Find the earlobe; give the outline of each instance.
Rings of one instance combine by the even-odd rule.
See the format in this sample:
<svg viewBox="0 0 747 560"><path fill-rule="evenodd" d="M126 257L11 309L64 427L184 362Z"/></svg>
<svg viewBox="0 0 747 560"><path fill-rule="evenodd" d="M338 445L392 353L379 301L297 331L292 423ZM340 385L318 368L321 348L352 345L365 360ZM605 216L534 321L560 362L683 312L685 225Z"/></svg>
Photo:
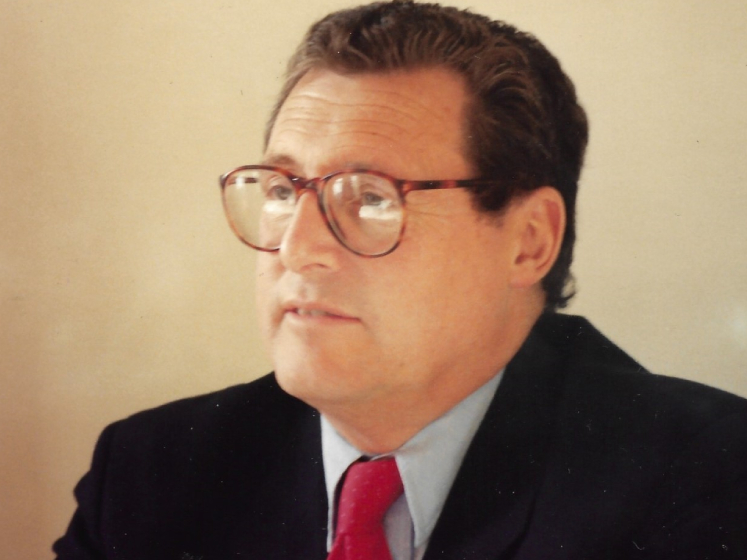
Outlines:
<svg viewBox="0 0 747 560"><path fill-rule="evenodd" d="M512 263L511 286L518 289L528 288L539 283L553 265L559 252L565 230L566 220L565 205L559 192L554 187L541 187L529 193L517 202L515 230L516 249Z"/></svg>

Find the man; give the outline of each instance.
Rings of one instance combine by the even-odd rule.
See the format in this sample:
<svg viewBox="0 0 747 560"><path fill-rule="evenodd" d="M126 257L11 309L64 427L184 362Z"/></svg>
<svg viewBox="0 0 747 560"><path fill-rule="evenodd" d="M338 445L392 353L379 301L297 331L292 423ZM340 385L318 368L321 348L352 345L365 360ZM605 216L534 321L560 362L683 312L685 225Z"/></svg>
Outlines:
<svg viewBox="0 0 747 560"><path fill-rule="evenodd" d="M399 559L474 558L747 558L747 403L742 399L689 382L649 374L582 319L553 313L569 300L568 282L574 235L574 203L587 135L586 118L560 65L533 37L478 15L434 5L395 1L334 13L313 26L291 62L287 81L269 123L263 162L235 169L221 178L225 207L236 234L260 253L257 288L260 317L276 373L252 383L143 412L104 430L90 471L75 490L80 505L66 535L54 545L59 559L393 558ZM358 521L365 509L380 509L375 520ZM371 528L356 534L360 522Z"/></svg>

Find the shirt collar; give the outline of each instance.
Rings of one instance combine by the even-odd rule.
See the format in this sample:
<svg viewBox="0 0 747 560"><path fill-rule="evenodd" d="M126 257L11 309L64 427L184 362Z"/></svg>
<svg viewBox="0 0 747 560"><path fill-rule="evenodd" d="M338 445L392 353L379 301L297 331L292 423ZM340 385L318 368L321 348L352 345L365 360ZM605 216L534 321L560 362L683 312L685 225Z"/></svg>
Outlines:
<svg viewBox="0 0 747 560"><path fill-rule="evenodd" d="M405 496L414 527L414 546L418 547L428 540L434 528L465 454L491 402L503 373L502 369L497 375L443 415L429 424L393 453L403 482ZM336 487L347 468L364 454L340 435L322 414L321 426L323 461L328 502L328 535L332 535Z"/></svg>

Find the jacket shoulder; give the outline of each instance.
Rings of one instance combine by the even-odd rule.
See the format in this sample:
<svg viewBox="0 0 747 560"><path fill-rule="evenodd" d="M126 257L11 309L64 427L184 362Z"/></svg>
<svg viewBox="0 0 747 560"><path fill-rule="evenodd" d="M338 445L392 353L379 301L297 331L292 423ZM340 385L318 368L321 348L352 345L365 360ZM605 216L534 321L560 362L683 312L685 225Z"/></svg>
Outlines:
<svg viewBox="0 0 747 560"><path fill-rule="evenodd" d="M553 533L544 535L543 546L576 549L576 558L606 557L605 551L617 550L608 557L707 558L722 554L721 544L740 557L747 552L742 534L747 518L747 399L696 382L650 373L583 318L563 315L542 316L522 350L521 369L513 374L539 380L533 385L552 388L554 408L550 449L541 492L536 504L538 526L553 526ZM596 538L576 531L577 526L596 526Z"/></svg>
<svg viewBox="0 0 747 560"><path fill-rule="evenodd" d="M640 407L648 407L650 412L659 420L667 416L679 417L682 422L697 424L734 413L747 413L747 400L719 389L696 382L671 376L652 373L612 342L584 318L570 315L552 314L542 318L538 323L533 335L538 336L551 348L560 355L566 372L566 396L591 404L607 417L617 408L640 413Z"/></svg>
<svg viewBox="0 0 747 560"><path fill-rule="evenodd" d="M234 386L210 393L182 399L139 412L114 424L107 429L115 434L119 446L137 447L143 452L168 451L171 456L180 450L185 452L189 449L219 449L223 446L243 445L256 449L265 449L273 446L279 437L292 438L297 426L317 416L316 411L304 403L284 392L279 386L273 374L269 374L252 382Z"/></svg>

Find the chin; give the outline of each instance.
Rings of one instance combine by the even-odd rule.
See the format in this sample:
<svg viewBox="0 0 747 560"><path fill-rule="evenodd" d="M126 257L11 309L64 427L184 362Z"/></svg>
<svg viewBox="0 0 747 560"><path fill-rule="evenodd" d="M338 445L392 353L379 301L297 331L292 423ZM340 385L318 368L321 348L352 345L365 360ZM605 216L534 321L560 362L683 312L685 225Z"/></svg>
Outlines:
<svg viewBox="0 0 747 560"><path fill-rule="evenodd" d="M319 368L306 364L300 367L290 367L286 364L278 364L275 370L276 378L280 386L284 391L309 405L322 411L328 407L353 402L357 393L363 392L363 388L350 386L350 374L336 376L331 368Z"/></svg>
<svg viewBox="0 0 747 560"><path fill-rule="evenodd" d="M287 393L314 406L312 403L323 397L329 390L328 386L332 385L325 374L320 375L315 368L311 367L307 364L301 366L285 364L281 362L276 362L275 375L279 385Z"/></svg>

